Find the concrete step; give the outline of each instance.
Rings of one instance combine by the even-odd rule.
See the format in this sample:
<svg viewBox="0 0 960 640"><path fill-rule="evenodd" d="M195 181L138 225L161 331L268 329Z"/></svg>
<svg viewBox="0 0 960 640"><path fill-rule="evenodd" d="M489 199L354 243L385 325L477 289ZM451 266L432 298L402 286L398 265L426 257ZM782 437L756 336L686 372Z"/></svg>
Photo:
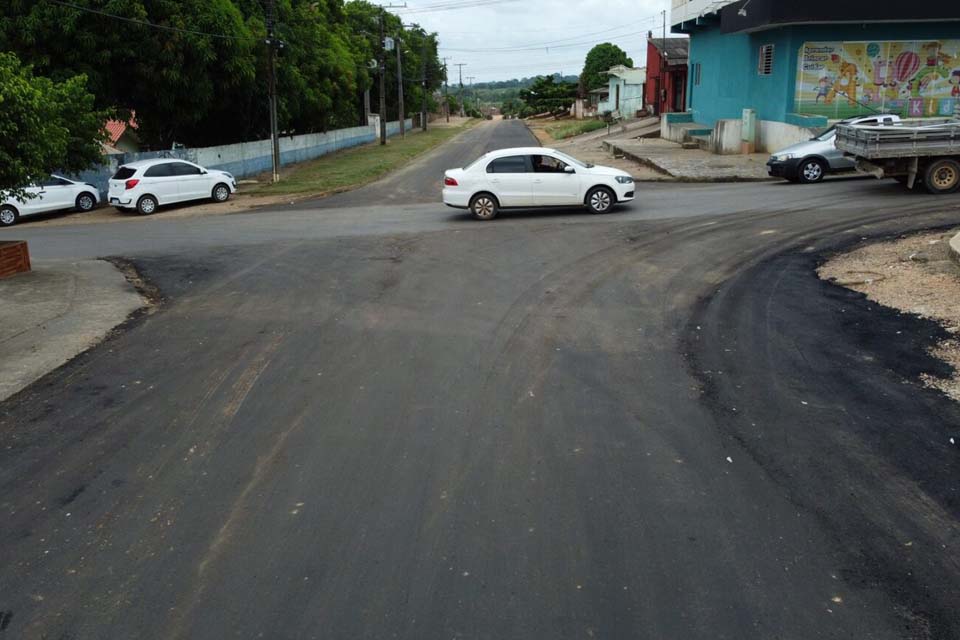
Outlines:
<svg viewBox="0 0 960 640"><path fill-rule="evenodd" d="M711 148L711 135L692 135L690 142L698 145L694 148L700 148L700 149L709 151Z"/></svg>
<svg viewBox="0 0 960 640"><path fill-rule="evenodd" d="M630 132L630 137L635 138L656 138L661 136L661 126L658 121L653 124Z"/></svg>

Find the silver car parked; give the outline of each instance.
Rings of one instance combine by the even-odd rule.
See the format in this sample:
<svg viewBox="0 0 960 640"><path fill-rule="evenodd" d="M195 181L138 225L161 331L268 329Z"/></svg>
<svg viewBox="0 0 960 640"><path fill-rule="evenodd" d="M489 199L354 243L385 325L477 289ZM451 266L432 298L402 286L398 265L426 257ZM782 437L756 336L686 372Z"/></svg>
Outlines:
<svg viewBox="0 0 960 640"><path fill-rule="evenodd" d="M855 171L854 158L845 157L843 152L837 149L835 144L836 132L835 125L810 140L792 145L773 154L767 163L769 175L783 178L791 182L810 183L820 182L827 174ZM900 116L891 114L879 114L843 120L843 124L860 124L870 126L895 125L900 122Z"/></svg>

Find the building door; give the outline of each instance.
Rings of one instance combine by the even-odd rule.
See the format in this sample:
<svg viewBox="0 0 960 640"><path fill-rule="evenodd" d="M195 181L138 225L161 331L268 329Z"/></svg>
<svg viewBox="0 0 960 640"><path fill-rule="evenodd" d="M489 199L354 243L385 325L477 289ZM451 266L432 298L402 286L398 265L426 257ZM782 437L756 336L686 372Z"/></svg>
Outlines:
<svg viewBox="0 0 960 640"><path fill-rule="evenodd" d="M619 82L616 86L615 91L615 110L619 111L620 107L620 85Z"/></svg>

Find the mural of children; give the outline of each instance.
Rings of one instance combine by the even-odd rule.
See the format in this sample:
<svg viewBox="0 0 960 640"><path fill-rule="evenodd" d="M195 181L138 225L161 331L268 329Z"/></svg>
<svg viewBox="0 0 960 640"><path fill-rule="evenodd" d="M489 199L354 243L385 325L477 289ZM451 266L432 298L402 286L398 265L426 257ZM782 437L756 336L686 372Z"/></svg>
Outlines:
<svg viewBox="0 0 960 640"><path fill-rule="evenodd" d="M828 76L824 76L819 79L818 83L817 94L815 102L819 103L821 98L824 98L829 95L832 84L832 79Z"/></svg>
<svg viewBox="0 0 960 640"><path fill-rule="evenodd" d="M960 69L954 69L949 79L949 82L952 86L951 93L951 97L956 98L960 98Z"/></svg>

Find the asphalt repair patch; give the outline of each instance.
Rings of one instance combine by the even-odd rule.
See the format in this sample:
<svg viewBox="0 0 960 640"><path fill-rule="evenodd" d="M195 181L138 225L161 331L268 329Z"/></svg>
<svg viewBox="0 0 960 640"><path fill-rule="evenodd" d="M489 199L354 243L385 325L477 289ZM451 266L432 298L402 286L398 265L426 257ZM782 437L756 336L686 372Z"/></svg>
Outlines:
<svg viewBox="0 0 960 640"><path fill-rule="evenodd" d="M951 560L960 511L960 451L949 441L960 434L960 404L923 385L921 374L945 378L953 373L950 366L928 354L948 334L939 324L875 304L862 294L820 280L815 271L827 255L793 249L740 272L699 303L688 322L684 344L691 373L701 382L702 401L711 411L722 434L745 450L784 491L796 506L815 515L836 543L827 551L841 569L839 576L853 588L883 591L904 622L904 638L960 638L960 570Z"/></svg>

